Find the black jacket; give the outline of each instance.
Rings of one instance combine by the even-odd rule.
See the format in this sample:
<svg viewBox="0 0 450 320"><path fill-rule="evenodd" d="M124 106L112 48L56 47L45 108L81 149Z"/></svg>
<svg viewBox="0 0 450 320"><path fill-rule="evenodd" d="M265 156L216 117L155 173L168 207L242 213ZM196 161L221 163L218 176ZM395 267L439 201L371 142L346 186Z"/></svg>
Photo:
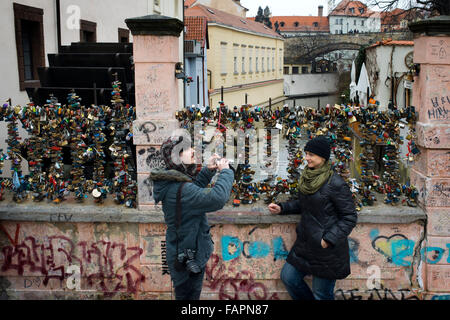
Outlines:
<svg viewBox="0 0 450 320"><path fill-rule="evenodd" d="M357 213L350 190L345 181L335 171L331 178L315 193L311 195L306 195L299 192L298 200L285 202L280 204L282 208L281 214L301 214L301 220L296 229L297 238L287 258L287 262L303 272L326 279L342 279L350 275L350 264L349 247L347 238L357 223ZM321 246L321 238L328 242L329 247L325 249Z"/></svg>

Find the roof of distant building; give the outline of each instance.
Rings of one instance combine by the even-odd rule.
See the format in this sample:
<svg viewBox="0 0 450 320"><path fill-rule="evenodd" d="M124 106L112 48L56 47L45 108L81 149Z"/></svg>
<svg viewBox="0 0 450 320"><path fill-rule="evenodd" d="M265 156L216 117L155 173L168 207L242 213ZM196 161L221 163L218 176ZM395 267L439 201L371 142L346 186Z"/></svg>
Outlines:
<svg viewBox="0 0 450 320"><path fill-rule="evenodd" d="M207 21L206 17L186 16L184 21L186 28L185 40L195 40L201 42L201 46L204 47L208 40L207 37Z"/></svg>
<svg viewBox="0 0 450 320"><path fill-rule="evenodd" d="M230 14L226 12L213 8L198 4L185 10L185 17L194 16L201 16L206 17L208 23L218 23L216 24L232 27L236 29L257 34L274 37L278 38L283 39L274 29L270 29L262 23L260 23L235 15Z"/></svg>
<svg viewBox="0 0 450 320"><path fill-rule="evenodd" d="M279 30L282 32L296 32L294 31L303 32L329 32L329 24L328 17L320 16L272 16L270 19L274 29L275 22L278 22L279 26ZM251 18L247 18L254 21L255 17Z"/></svg>
<svg viewBox="0 0 450 320"><path fill-rule="evenodd" d="M368 8L365 4L359 1L342 0L328 16L341 16L364 17L375 17L380 16L380 12L373 11Z"/></svg>
<svg viewBox="0 0 450 320"><path fill-rule="evenodd" d="M419 10L405 10L398 8L396 8L389 12L382 12L381 15L381 24L384 25L400 25L401 20L413 21L417 19L423 18L423 13Z"/></svg>
<svg viewBox="0 0 450 320"><path fill-rule="evenodd" d="M197 0L184 0L184 7L188 8L189 7L193 5Z"/></svg>
<svg viewBox="0 0 450 320"><path fill-rule="evenodd" d="M394 41L391 39L387 39L385 40L376 42L376 43L372 45L365 49L367 49L372 48L380 46L397 46L395 45L402 46L412 46L414 45L414 41L398 40Z"/></svg>

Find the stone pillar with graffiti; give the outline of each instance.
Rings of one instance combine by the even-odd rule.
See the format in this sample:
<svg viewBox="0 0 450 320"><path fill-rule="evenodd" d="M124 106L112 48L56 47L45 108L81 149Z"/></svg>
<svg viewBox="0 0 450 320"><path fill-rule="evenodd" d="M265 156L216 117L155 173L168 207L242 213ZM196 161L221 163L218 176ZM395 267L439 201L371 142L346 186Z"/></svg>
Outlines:
<svg viewBox="0 0 450 320"><path fill-rule="evenodd" d="M126 23L133 35L133 53L135 72L136 120L133 124L134 143L136 146L137 166L138 198L138 210L147 210L155 208L152 193L152 183L148 178L151 169L160 166L161 160L159 149L165 137L169 136L172 131L178 127L178 122L175 118L175 113L179 105L179 98L178 81L175 76L175 66L180 61L179 52L179 37L184 25L180 20L159 15L151 15L135 18L127 19Z"/></svg>
<svg viewBox="0 0 450 320"><path fill-rule="evenodd" d="M409 27L414 33L414 62L416 66L416 75L414 79L413 96L413 104L416 108L418 119L416 129L417 143L421 152L411 170L411 183L417 187L419 204L425 211L427 215L427 220L425 244L421 251L422 265L422 273L425 289L429 294L447 292L450 285L450 268L448 254L450 247L450 103L450 16L444 16L438 17L413 23Z"/></svg>

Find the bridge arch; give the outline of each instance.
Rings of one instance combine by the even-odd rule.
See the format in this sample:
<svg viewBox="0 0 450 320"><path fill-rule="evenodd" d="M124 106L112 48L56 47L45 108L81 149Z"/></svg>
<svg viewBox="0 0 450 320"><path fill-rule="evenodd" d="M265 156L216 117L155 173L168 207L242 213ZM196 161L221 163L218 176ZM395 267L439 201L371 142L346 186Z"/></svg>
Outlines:
<svg viewBox="0 0 450 320"><path fill-rule="evenodd" d="M284 64L311 63L317 56L337 50L359 50L361 46L367 46L381 40L390 38L393 40L413 40L413 35L409 32L393 32L389 33L378 33L350 34L336 35L332 34L324 35L314 35L285 38L285 47Z"/></svg>

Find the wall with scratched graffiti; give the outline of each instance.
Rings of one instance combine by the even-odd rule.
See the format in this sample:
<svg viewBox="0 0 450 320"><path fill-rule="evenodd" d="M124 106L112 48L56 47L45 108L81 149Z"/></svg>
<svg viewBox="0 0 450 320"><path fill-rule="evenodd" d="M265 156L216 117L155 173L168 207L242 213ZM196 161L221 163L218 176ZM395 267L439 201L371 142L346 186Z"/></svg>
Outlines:
<svg viewBox="0 0 450 320"><path fill-rule="evenodd" d="M0 222L0 299L174 299L167 262L164 224L110 223L72 223ZM450 274L440 273L429 279L423 279L423 264L450 265L450 243L425 244L421 222L393 226L384 224L358 224L349 238L352 273L348 278L337 282L335 294L336 299L354 300L367 299L445 299L449 297L449 289L430 293L423 290L424 281L448 283ZM250 300L290 299L280 279L280 271L296 236L294 223L276 224L240 225L222 224L213 225L211 231L215 245L215 250L207 265L202 295L202 299L235 299Z"/></svg>

